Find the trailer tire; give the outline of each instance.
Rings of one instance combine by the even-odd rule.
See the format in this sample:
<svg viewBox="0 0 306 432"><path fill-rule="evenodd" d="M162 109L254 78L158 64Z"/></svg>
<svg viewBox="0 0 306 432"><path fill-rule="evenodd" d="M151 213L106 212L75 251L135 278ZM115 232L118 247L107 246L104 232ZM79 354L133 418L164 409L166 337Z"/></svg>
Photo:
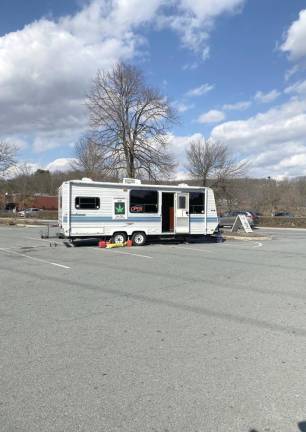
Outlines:
<svg viewBox="0 0 306 432"><path fill-rule="evenodd" d="M126 242L127 238L127 236L125 232L117 232L115 233L114 233L111 239L111 243L122 243Z"/></svg>
<svg viewBox="0 0 306 432"><path fill-rule="evenodd" d="M143 232L134 232L132 236L132 241L134 246L143 246L146 242L146 234Z"/></svg>

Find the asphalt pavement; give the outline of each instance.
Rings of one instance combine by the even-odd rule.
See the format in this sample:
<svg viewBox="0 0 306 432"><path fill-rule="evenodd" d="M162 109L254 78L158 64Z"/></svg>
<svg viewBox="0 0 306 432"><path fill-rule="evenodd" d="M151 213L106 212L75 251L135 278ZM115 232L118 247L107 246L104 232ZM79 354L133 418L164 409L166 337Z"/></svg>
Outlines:
<svg viewBox="0 0 306 432"><path fill-rule="evenodd" d="M273 237L271 241L227 241L223 243L159 243L137 248L100 249L87 241L77 247L66 247L61 240L44 240L40 238L40 228L0 227L0 430L4 432L148 432L291 432L306 431L306 230L258 230Z"/></svg>

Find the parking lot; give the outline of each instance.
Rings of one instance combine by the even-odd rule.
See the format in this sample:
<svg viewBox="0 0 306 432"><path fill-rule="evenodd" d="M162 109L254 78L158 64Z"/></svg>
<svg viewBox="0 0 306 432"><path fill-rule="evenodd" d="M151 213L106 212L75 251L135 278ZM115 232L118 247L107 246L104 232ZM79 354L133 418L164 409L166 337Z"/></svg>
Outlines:
<svg viewBox="0 0 306 432"><path fill-rule="evenodd" d="M271 234L274 239L263 241L227 241L223 243L158 243L139 248L100 249L89 243L76 247L67 248L60 239L56 245L40 238L40 228L2 227L0 229L0 310L1 314L0 385L1 431L6 432L107 432L123 431L136 432L242 432L257 431L294 432L306 430L306 268L306 233L302 230L259 230L265 234Z"/></svg>

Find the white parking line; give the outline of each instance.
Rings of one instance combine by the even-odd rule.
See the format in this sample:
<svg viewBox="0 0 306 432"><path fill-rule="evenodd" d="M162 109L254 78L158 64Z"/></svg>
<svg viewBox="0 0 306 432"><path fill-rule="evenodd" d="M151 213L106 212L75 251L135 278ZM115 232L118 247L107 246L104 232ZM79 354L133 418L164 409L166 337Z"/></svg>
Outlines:
<svg viewBox="0 0 306 432"><path fill-rule="evenodd" d="M235 244L233 243L225 243L221 246L225 247L223 246L234 248L243 249L258 248L263 246L263 243L261 242L254 242L250 240L246 241L244 241L244 243Z"/></svg>
<svg viewBox="0 0 306 432"><path fill-rule="evenodd" d="M177 246L173 245L170 247L174 248L190 250L202 252L209 253L211 253L211 250L204 249L191 247L185 246Z"/></svg>
<svg viewBox="0 0 306 432"><path fill-rule="evenodd" d="M70 267L57 263L34 257L32 257L28 255L13 251L11 249L1 248L0 247L0 251L1 251L8 254L12 254L24 257L31 260L40 262L51 265L56 266L61 268L70 269Z"/></svg>
<svg viewBox="0 0 306 432"><path fill-rule="evenodd" d="M134 253L130 252L124 252L116 250L112 251L117 254L128 255L130 255L143 258L152 259L154 259L150 256L139 254Z"/></svg>

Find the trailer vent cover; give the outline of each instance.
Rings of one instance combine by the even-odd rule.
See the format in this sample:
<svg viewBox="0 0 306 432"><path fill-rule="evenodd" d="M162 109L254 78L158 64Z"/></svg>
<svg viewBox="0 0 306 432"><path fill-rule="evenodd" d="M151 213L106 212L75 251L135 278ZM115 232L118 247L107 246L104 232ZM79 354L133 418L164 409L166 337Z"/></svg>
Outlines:
<svg viewBox="0 0 306 432"><path fill-rule="evenodd" d="M141 180L132 178L123 178L123 184L141 184Z"/></svg>

